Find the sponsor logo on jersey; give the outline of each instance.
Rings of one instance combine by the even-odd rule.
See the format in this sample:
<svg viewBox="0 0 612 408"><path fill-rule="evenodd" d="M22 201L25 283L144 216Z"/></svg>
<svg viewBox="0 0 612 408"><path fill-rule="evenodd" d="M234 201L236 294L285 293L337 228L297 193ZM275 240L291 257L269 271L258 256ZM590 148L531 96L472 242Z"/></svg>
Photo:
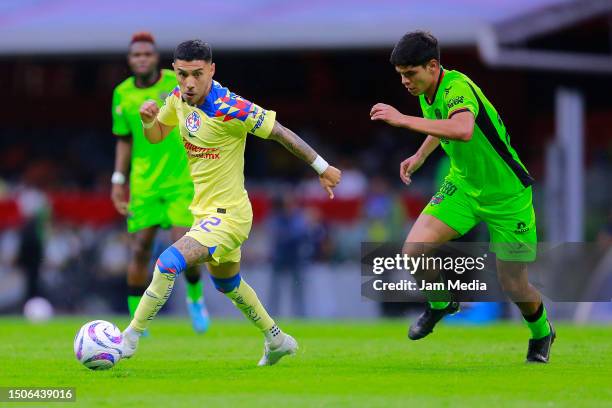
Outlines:
<svg viewBox="0 0 612 408"><path fill-rule="evenodd" d="M195 132L200 128L201 124L201 119L199 115L196 111L193 111L186 117L185 124L186 127L189 132Z"/></svg>
<svg viewBox="0 0 612 408"><path fill-rule="evenodd" d="M209 159L215 160L220 159L220 148L210 148L200 147L188 142L184 140L183 141L186 149L189 156L190 157L198 158Z"/></svg>
<svg viewBox="0 0 612 408"><path fill-rule="evenodd" d="M459 96L452 98L449 102L448 100L447 106L449 110L455 106L464 102L465 97L463 96Z"/></svg>
<svg viewBox="0 0 612 408"><path fill-rule="evenodd" d="M515 230L514 233L518 234L522 234L527 232L529 231L529 227L527 227L526 223L522 222L518 222Z"/></svg>
<svg viewBox="0 0 612 408"><path fill-rule="evenodd" d="M452 87L452 86L447 87L449 88L445 88L444 93L445 96L448 96L449 92Z"/></svg>
<svg viewBox="0 0 612 408"><path fill-rule="evenodd" d="M255 131L256 130L261 127L265 119L265 118L267 111L264 109L262 109L261 113L256 123L253 127L249 132L250 133L254 133Z"/></svg>

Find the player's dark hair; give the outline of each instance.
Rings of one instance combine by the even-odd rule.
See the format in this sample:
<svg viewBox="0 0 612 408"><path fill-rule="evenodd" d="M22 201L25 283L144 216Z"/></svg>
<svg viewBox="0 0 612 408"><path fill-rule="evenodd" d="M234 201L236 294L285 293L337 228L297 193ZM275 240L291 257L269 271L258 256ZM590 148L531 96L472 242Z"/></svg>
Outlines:
<svg viewBox="0 0 612 408"><path fill-rule="evenodd" d="M174 60L182 60L187 61L202 60L208 62L212 62L212 51L210 45L198 39L181 42L176 48L174 52Z"/></svg>
<svg viewBox="0 0 612 408"><path fill-rule="evenodd" d="M406 33L395 46L391 54L390 61L394 66L415 66L424 65L432 59L440 60L440 51L437 39L431 33L422 31L417 31Z"/></svg>

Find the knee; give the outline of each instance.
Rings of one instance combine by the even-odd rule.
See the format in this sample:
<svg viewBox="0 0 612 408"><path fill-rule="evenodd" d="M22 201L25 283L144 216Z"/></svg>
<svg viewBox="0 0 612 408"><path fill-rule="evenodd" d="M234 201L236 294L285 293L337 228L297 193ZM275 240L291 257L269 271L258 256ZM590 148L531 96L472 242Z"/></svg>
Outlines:
<svg viewBox="0 0 612 408"><path fill-rule="evenodd" d="M167 278L174 280L179 274L187 269L187 265L186 261L184 257L179 250L172 246L170 246L160 255L156 263L156 266L160 273Z"/></svg>
<svg viewBox="0 0 612 408"><path fill-rule="evenodd" d="M134 259L138 262L149 262L151 256L151 252L152 242L149 240L140 237L136 237L132 242L132 248Z"/></svg>
<svg viewBox="0 0 612 408"><path fill-rule="evenodd" d="M215 287L219 292L224 293L228 293L232 291L239 286L241 281L241 277L239 273L229 278L218 278L211 275L211 278Z"/></svg>

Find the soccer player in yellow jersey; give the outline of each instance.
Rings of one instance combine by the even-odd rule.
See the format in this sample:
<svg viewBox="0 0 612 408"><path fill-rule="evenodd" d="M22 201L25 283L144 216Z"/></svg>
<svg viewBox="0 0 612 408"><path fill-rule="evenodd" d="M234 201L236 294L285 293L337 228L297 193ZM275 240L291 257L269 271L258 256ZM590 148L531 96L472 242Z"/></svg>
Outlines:
<svg viewBox="0 0 612 408"><path fill-rule="evenodd" d="M244 152L247 134L277 141L296 156L310 164L319 174L321 185L333 199L333 189L340 181L341 171L331 166L297 135L276 121L276 113L262 108L233 93L214 80L215 69L210 46L198 39L180 43L175 50L173 67L179 83L160 109L153 101L144 103L140 110L145 137L152 143L160 143L174 128L178 126L188 157L190 170L196 193L190 208L195 219L192 229L161 254L157 261L152 282L146 290L137 308L134 318L124 332L122 346L123 358L131 357L136 349L139 337L169 297L177 275L194 265L206 263L216 288L227 296L233 303L264 335L264 353L258 365L273 365L286 355L294 354L298 347L296 340L282 331L268 314L254 291L240 276L241 245L247 238L252 224L252 210L244 184Z"/></svg>
<svg viewBox="0 0 612 408"><path fill-rule="evenodd" d="M189 209L194 193L194 188L189 172L187 160L179 133L173 130L162 143L153 145L147 141L144 135L139 112L140 107L146 100L154 100L161 105L171 89L178 85L173 71L159 69L159 59L154 38L150 33L140 32L133 35L129 48L128 63L133 74L114 89L112 107L113 133L117 138L115 162L115 171L112 177L112 200L118 212L126 216L132 251L127 273L129 314L132 318L148 282L153 242L159 228L169 228L174 241L183 235L193 223L193 217ZM193 267L184 274L187 284L187 305L194 330L198 333L204 333L209 325L209 318L203 298L199 267ZM129 190L127 184L129 175Z"/></svg>

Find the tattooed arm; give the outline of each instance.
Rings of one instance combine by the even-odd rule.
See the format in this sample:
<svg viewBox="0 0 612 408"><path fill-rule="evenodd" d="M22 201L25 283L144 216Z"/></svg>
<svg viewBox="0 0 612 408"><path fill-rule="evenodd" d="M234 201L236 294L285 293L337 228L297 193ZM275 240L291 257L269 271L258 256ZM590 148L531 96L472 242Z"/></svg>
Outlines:
<svg viewBox="0 0 612 408"><path fill-rule="evenodd" d="M269 139L274 140L281 144L295 156L310 164L314 161L318 154L302 139L296 134L276 121L269 137Z"/></svg>
<svg viewBox="0 0 612 408"><path fill-rule="evenodd" d="M319 173L320 182L322 187L328 192L330 199L334 197L332 189L340 182L341 174L340 170L328 164L324 159L319 156L315 150L296 134L276 121L270 134L269 139L274 140L282 145L295 156L309 164Z"/></svg>

